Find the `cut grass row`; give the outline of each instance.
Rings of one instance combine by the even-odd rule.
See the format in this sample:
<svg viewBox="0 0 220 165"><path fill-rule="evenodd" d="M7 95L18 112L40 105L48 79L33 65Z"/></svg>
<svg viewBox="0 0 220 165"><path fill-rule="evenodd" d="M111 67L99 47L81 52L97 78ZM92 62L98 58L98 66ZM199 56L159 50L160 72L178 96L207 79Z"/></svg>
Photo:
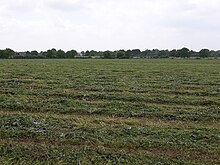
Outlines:
<svg viewBox="0 0 220 165"><path fill-rule="evenodd" d="M135 157L136 150L143 157L146 155L155 157L159 154L161 158L166 157L174 161L181 160L190 160L193 162L211 162L209 161L218 162L219 160L219 153L220 151L218 147L220 145L219 136L219 130L214 127L211 128L204 125L197 127L193 124L184 123L189 127L184 127L180 124L161 122L162 124L155 125L158 122L149 121L141 122L136 119L116 118L101 118L94 116L87 117L83 116L71 116L67 115L61 116L50 114L48 116L43 114L39 115L35 114L13 114L7 113L1 115L1 142L6 145L7 140L13 148L14 144L19 145L50 145L56 147L60 147L68 150L75 146L93 148L91 147L100 148L112 151L112 154L116 152L119 153L123 151L123 153L128 156L131 154ZM9 153L5 151L5 155L1 156L7 157ZM38 156L41 152L36 151Z"/></svg>
<svg viewBox="0 0 220 165"><path fill-rule="evenodd" d="M0 60L0 164L131 164L220 164L220 158L220 90L220 60L158 59L160 60Z"/></svg>
<svg viewBox="0 0 220 165"><path fill-rule="evenodd" d="M207 105L203 106L175 104L165 104L161 103L141 102L136 101L132 102L120 100L100 100L96 101L86 100L76 100L61 98L34 98L30 99L28 96L28 99L22 98L18 99L12 98L2 98L0 102L0 106L2 110L5 109L5 110L29 112L50 112L68 114L97 114L107 116L113 116L136 117L145 117L162 119L173 120L193 120L197 121L202 120L209 120L207 121L215 120L219 120L219 106L215 105Z"/></svg>

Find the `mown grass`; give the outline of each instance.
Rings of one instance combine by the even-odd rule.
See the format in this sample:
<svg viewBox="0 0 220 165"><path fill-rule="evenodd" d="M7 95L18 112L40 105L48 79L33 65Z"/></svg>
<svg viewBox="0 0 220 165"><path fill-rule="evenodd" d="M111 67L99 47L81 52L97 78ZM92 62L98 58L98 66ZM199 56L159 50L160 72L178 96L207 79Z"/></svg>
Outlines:
<svg viewBox="0 0 220 165"><path fill-rule="evenodd" d="M156 60L0 60L0 163L5 164L134 164L220 164L220 158L220 66L220 60L164 59Z"/></svg>

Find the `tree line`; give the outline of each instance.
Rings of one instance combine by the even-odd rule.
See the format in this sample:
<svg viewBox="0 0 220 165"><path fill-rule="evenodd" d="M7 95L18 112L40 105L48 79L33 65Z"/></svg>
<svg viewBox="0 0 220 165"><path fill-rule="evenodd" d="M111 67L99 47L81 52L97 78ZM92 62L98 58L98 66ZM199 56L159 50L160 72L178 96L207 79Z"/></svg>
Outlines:
<svg viewBox="0 0 220 165"><path fill-rule="evenodd" d="M0 50L0 58L3 59L33 59L66 58L93 58L114 59L120 59L141 58L191 58L189 57L201 58L214 57L216 58L220 57L220 50L216 51L207 49L203 49L199 51L194 51L187 48L168 50L161 50L157 49L149 50L149 49L142 51L138 49L128 50L106 51L93 51L95 50L78 52L75 50L64 51L60 49L58 50L54 49L50 49L46 51L43 51L39 52L35 50L31 51L19 52L17 52L9 48L7 48L3 50Z"/></svg>

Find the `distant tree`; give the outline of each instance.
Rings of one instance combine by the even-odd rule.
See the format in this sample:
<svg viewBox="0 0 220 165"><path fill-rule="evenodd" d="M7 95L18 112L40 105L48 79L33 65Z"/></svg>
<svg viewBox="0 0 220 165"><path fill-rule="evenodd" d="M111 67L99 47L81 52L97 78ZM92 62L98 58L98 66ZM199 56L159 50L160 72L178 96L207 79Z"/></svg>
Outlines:
<svg viewBox="0 0 220 165"><path fill-rule="evenodd" d="M175 49L174 49L170 51L170 57L176 57L177 50Z"/></svg>
<svg viewBox="0 0 220 165"><path fill-rule="evenodd" d="M195 51L191 50L190 50L189 54L190 52L190 57L198 57L199 55L199 53Z"/></svg>
<svg viewBox="0 0 220 165"><path fill-rule="evenodd" d="M199 51L199 56L202 58L208 57L210 52L209 49L203 49Z"/></svg>
<svg viewBox="0 0 220 165"><path fill-rule="evenodd" d="M0 50L0 58L5 58L4 55L5 57L4 53L4 50Z"/></svg>
<svg viewBox="0 0 220 165"><path fill-rule="evenodd" d="M39 53L35 50L34 50L29 53L33 56L38 56Z"/></svg>
<svg viewBox="0 0 220 165"><path fill-rule="evenodd" d="M78 54L76 50L71 50L66 52L66 57L69 58L73 58Z"/></svg>
<svg viewBox="0 0 220 165"><path fill-rule="evenodd" d="M31 54L31 52L30 51L26 51L26 55L30 56Z"/></svg>
<svg viewBox="0 0 220 165"><path fill-rule="evenodd" d="M57 53L56 49L52 48L54 49L48 50L47 49L46 56L48 58L56 58L57 57Z"/></svg>
<svg viewBox="0 0 220 165"><path fill-rule="evenodd" d="M151 50L148 49L142 52L142 57L146 57L144 58L149 57L151 56Z"/></svg>
<svg viewBox="0 0 220 165"><path fill-rule="evenodd" d="M178 49L178 50L174 49L170 51L168 50L162 50L156 49L150 50L148 49L144 51L142 51L138 49L129 50L105 51L97 51L93 50L84 52L83 50L80 54L83 56L90 57L95 56L98 58L106 58L111 59L116 58L123 59L127 59L135 57L146 58L157 58L178 57L202 57L200 58L209 57L213 57L217 58L220 57L220 50L216 51L207 49L203 49L198 52L198 51L189 50L188 48L183 48L182 49ZM37 50L22 52L16 52L11 49L7 48L8 49L0 50L0 58L73 58L78 55L77 51L75 50L70 50L65 53L65 51L61 50L56 50L55 48L45 51L41 51L40 54Z"/></svg>
<svg viewBox="0 0 220 165"><path fill-rule="evenodd" d="M218 58L216 57L220 57L220 50L216 51L210 51L210 56L214 57Z"/></svg>
<svg viewBox="0 0 220 165"><path fill-rule="evenodd" d="M141 51L138 49L133 49L132 51L131 49L131 55L133 56L137 56L135 57L141 56Z"/></svg>
<svg viewBox="0 0 220 165"><path fill-rule="evenodd" d="M85 52L83 51L82 51L79 53L83 56L85 56Z"/></svg>
<svg viewBox="0 0 220 165"><path fill-rule="evenodd" d="M160 50L158 49L153 49L151 52L151 57L154 58L158 58Z"/></svg>
<svg viewBox="0 0 220 165"><path fill-rule="evenodd" d="M6 48L5 50L1 50L0 53L0 58L14 58L16 54L15 51L11 50L13 49Z"/></svg>
<svg viewBox="0 0 220 165"><path fill-rule="evenodd" d="M116 58L121 59L125 59L126 58L125 53L125 51L117 51L116 54Z"/></svg>
<svg viewBox="0 0 220 165"><path fill-rule="evenodd" d="M160 50L158 53L158 57L161 58L168 58L170 56L170 52L167 50Z"/></svg>
<svg viewBox="0 0 220 165"><path fill-rule="evenodd" d="M96 56L97 55L97 51L91 50L90 53L89 57L90 56L91 57L92 56Z"/></svg>
<svg viewBox="0 0 220 165"><path fill-rule="evenodd" d="M187 58L185 57L190 57L190 50L187 48L183 48L178 50L177 51L176 53L177 57L182 57Z"/></svg>
<svg viewBox="0 0 220 165"><path fill-rule="evenodd" d="M62 50L61 49L57 51L56 54L57 58L66 58L66 53Z"/></svg>
<svg viewBox="0 0 220 165"><path fill-rule="evenodd" d="M125 57L127 58L131 58L132 56L132 51L131 50L127 50L126 52L125 50Z"/></svg>
<svg viewBox="0 0 220 165"><path fill-rule="evenodd" d="M90 56L90 51L87 50L84 54L84 56Z"/></svg>
<svg viewBox="0 0 220 165"><path fill-rule="evenodd" d="M111 59L115 58L112 52L110 51L107 51L103 52L103 57L106 59Z"/></svg>

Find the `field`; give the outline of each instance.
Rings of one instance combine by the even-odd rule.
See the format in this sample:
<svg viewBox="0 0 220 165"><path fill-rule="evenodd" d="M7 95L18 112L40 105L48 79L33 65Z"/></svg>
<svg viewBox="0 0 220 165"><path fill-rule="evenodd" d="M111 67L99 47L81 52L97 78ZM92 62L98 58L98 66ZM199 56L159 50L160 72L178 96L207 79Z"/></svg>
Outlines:
<svg viewBox="0 0 220 165"><path fill-rule="evenodd" d="M125 60L94 60L90 59L56 60L0 60L0 164L76 164L80 165L87 164L175 164L220 164L220 59L157 59L147 60L143 59Z"/></svg>

